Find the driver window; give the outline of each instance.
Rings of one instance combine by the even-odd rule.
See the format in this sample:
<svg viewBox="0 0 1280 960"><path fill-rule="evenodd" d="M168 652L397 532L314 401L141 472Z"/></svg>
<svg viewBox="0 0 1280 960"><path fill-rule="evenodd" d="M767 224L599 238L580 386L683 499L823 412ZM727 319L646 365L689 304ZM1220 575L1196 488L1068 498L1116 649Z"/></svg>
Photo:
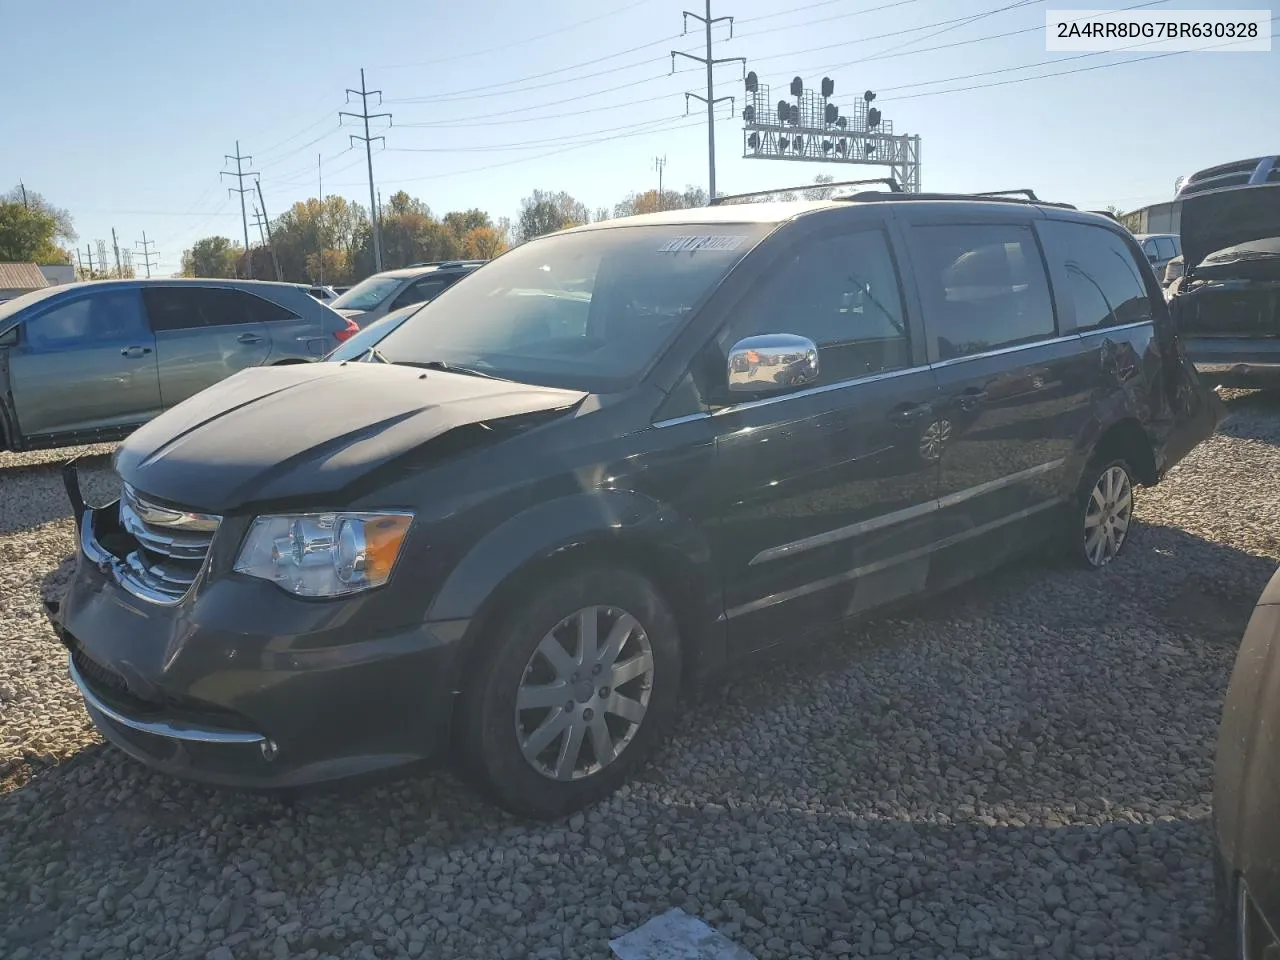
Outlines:
<svg viewBox="0 0 1280 960"><path fill-rule="evenodd" d="M835 383L911 366L910 343L895 266L886 235L879 228L811 239L798 244L778 267L752 292L730 326L724 349L745 337L768 333L787 333L808 337L819 347L820 383Z"/></svg>

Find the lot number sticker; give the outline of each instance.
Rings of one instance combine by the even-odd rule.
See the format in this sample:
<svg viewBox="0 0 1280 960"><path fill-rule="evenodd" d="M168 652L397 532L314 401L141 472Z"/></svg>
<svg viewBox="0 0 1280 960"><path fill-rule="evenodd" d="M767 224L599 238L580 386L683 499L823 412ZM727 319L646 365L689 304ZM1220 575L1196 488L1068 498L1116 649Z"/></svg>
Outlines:
<svg viewBox="0 0 1280 960"><path fill-rule="evenodd" d="M705 236L686 236L673 239L660 248L660 252L668 253L687 252L695 252L704 250L723 251L731 251L737 249L745 239L743 235L709 235Z"/></svg>

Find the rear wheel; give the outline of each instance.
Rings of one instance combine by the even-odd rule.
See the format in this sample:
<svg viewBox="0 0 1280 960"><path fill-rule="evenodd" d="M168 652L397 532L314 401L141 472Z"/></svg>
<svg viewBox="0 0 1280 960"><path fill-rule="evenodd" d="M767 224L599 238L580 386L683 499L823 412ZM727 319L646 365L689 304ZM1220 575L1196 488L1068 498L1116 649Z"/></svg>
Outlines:
<svg viewBox="0 0 1280 960"><path fill-rule="evenodd" d="M560 817L606 796L624 782L664 734L676 710L682 654L675 620L663 598L648 580L630 571L607 568L570 575L525 598L502 622L468 686L463 704L459 745L472 776L500 806L518 815L544 819Z"/></svg>
<svg viewBox="0 0 1280 960"><path fill-rule="evenodd" d="M1078 489L1069 532L1072 558L1086 567L1100 569L1115 560L1127 544L1133 521L1135 483L1132 469L1124 458L1103 458L1093 460L1085 471Z"/></svg>

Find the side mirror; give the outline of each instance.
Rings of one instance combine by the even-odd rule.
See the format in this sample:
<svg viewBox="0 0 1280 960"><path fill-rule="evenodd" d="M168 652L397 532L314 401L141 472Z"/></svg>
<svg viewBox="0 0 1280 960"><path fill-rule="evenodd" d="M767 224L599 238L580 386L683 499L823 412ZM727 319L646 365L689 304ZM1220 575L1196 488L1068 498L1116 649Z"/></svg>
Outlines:
<svg viewBox="0 0 1280 960"><path fill-rule="evenodd" d="M0 347L16 346L19 341L19 330L17 324L0 334Z"/></svg>
<svg viewBox="0 0 1280 960"><path fill-rule="evenodd" d="M779 392L816 383L819 375L819 355L817 346L809 338L788 334L765 334L746 338L737 342L729 352L727 360L727 383L729 391L735 393Z"/></svg>

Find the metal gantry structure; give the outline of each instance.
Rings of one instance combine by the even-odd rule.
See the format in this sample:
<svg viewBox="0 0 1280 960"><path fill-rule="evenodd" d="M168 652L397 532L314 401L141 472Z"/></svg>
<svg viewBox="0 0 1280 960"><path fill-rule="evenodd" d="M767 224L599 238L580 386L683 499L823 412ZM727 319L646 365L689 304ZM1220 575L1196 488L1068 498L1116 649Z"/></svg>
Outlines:
<svg viewBox="0 0 1280 960"><path fill-rule="evenodd" d="M747 101L743 108L743 157L749 159L805 161L889 167L891 177L901 185L904 192L919 192L921 188L920 136L894 133L892 121L885 119L873 104L876 94L868 89L848 110L833 104L834 81L824 77L818 92L804 86L802 78L794 77L789 88L790 98L774 102L769 85L761 82L753 70L745 79Z"/></svg>

